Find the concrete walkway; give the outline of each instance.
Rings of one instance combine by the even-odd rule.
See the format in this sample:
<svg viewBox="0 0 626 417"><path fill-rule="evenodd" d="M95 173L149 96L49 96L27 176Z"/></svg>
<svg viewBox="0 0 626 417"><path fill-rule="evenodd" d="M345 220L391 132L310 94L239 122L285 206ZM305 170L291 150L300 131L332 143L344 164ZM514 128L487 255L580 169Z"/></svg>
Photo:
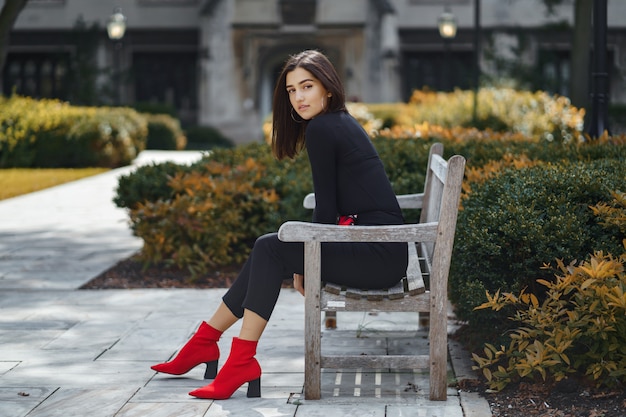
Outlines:
<svg viewBox="0 0 626 417"><path fill-rule="evenodd" d="M27 195L0 201L0 417L52 417L85 416L94 417L277 416L466 417L491 417L486 401L476 395L449 388L447 402L428 401L428 373L408 370L386 372L365 370L325 371L322 378L323 398L318 401L305 401L301 395L304 381L303 338L303 298L293 290L282 291L276 310L260 343L257 356L263 369L261 399L247 399L244 386L227 401L197 400L186 393L204 385L202 366L183 376L175 377L154 373L149 365L169 359L214 309L225 290L157 289L129 290L77 290L80 286L111 266L140 249L142 240L132 236L127 224L127 214L112 203L119 176L129 173L138 165L163 160L185 163L198 159L200 153L149 151L142 153L132 166ZM422 349L427 348L427 332L416 327L417 317L406 313L370 315L361 313L339 313L339 329L324 333L323 348L360 353ZM467 352L450 342L450 379L473 378ZM239 327L235 326L224 335L220 344L223 359L227 356L231 338L237 334Z"/></svg>

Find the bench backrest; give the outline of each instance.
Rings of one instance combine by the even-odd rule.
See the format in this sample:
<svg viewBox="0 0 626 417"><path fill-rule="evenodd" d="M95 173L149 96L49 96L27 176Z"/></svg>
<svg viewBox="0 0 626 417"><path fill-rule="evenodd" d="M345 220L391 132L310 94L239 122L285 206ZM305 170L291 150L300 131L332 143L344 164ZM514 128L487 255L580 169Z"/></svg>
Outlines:
<svg viewBox="0 0 626 417"><path fill-rule="evenodd" d="M447 162L442 158L443 150L443 145L440 143L436 143L431 146L428 161L424 186L422 209L420 216L420 223L439 222L443 193L447 176ZM422 249L430 260L433 254L434 246L434 242L423 242Z"/></svg>

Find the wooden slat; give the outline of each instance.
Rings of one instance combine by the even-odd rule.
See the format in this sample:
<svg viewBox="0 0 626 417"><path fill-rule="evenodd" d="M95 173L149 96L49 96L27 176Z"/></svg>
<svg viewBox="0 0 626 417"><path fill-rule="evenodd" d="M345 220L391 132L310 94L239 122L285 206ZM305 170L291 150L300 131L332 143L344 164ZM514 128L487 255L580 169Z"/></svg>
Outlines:
<svg viewBox="0 0 626 417"><path fill-rule="evenodd" d="M383 368L398 369L421 369L430 367L429 355L394 355L390 356L374 355L349 355L343 356L327 355L322 355L322 367L333 369L349 369L362 368L379 369Z"/></svg>
<svg viewBox="0 0 626 417"><path fill-rule="evenodd" d="M410 242L437 241L437 222L397 225L375 226L353 226L349 227L296 221L289 221L281 225L278 232L279 239L283 241L300 242L309 242L313 241L326 242Z"/></svg>
<svg viewBox="0 0 626 417"><path fill-rule="evenodd" d="M388 298L388 291L385 289L378 290L374 290L370 289L371 290L367 290L366 299L369 301L381 301L387 298Z"/></svg>
<svg viewBox="0 0 626 417"><path fill-rule="evenodd" d="M421 209L423 202L423 192L418 194L412 194L400 195L396 196L398 202L401 209Z"/></svg>
<svg viewBox="0 0 626 417"><path fill-rule="evenodd" d="M423 293L426 291L421 269L415 244L411 243L409 245L409 263L407 269L407 290L408 294L412 296Z"/></svg>
<svg viewBox="0 0 626 417"><path fill-rule="evenodd" d="M391 301L387 299L376 301L370 301L363 297L356 299L345 297L343 294L339 295L332 294L324 291L321 294L321 310L326 311L352 311L391 312L397 311L400 312L429 312L431 299L428 290L424 293L413 296L407 296Z"/></svg>
<svg viewBox="0 0 626 417"><path fill-rule="evenodd" d="M325 283L323 290L333 294L341 294L342 290L342 287L338 285L330 283Z"/></svg>
<svg viewBox="0 0 626 417"><path fill-rule="evenodd" d="M350 288L349 286L344 292L344 296L348 298L354 299L358 299L365 298L367 291L365 290L354 288Z"/></svg>
<svg viewBox="0 0 626 417"><path fill-rule="evenodd" d="M431 161L430 168L437 178L444 184L446 183L447 174L448 168L448 163L439 155L433 155Z"/></svg>
<svg viewBox="0 0 626 417"><path fill-rule="evenodd" d="M397 285L393 287L388 290L388 298L391 300L396 300L404 298L404 287L406 279L407 278L403 278Z"/></svg>
<svg viewBox="0 0 626 417"><path fill-rule="evenodd" d="M425 281L428 280L430 283L430 274L432 269L432 265L430 260L432 257L432 251L434 248L432 244L430 242L426 243L422 243L418 245L418 251L420 266L422 272L422 276Z"/></svg>

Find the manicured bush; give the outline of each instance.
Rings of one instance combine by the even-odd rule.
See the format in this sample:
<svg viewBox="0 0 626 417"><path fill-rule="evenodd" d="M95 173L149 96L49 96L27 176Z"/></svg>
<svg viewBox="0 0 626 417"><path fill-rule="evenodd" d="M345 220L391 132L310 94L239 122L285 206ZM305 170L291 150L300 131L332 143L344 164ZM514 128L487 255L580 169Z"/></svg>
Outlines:
<svg viewBox="0 0 626 417"><path fill-rule="evenodd" d="M165 150L181 150L185 149L187 143L187 139L182 131L179 120L166 114L144 114L148 123L148 133L146 149Z"/></svg>
<svg viewBox="0 0 626 417"><path fill-rule="evenodd" d="M232 148L217 148L197 162L189 166L164 163L141 167L134 172L120 178L114 202L121 208L134 208L141 203L175 199L176 193L169 184L169 179L179 172L196 172L209 175L208 167L213 163L219 163L227 166L234 167L245 163L248 159L252 159L264 167L266 173L263 178L259 179L259 184L268 189L274 189L280 198L279 211L281 219L300 220L310 219L311 213L302 207L302 200L305 195L312 190L312 181L310 177L310 169L306 155L301 155L294 160L276 161L272 155L269 147L262 143L253 143ZM274 228L278 227L281 223L275 223Z"/></svg>
<svg viewBox="0 0 626 417"><path fill-rule="evenodd" d="M224 136L221 132L214 128L209 126L195 126L186 128L187 144L187 149L200 150L208 150L216 148L231 148L235 146L232 140Z"/></svg>
<svg viewBox="0 0 626 417"><path fill-rule="evenodd" d="M224 265L244 259L248 254L256 237L275 230L286 220L310 220L311 212L302 207L302 199L312 188L309 165L305 154L292 161L275 161L268 145L255 143L230 149L216 149L197 163L187 166L169 163L155 164L138 168L135 172L120 178L115 201L118 206L129 209L133 231L145 241L141 257L148 263L163 261L174 263L197 274L210 265Z"/></svg>
<svg viewBox="0 0 626 417"><path fill-rule="evenodd" d="M178 173L185 173L190 171L190 167L186 165L181 165L170 162L163 162L161 163L155 163L138 167L135 171L129 174L120 176L115 196L113 201L118 207L122 208L135 209L140 203L153 202L161 200L168 200L174 197L175 193L174 189L169 184L170 180Z"/></svg>
<svg viewBox="0 0 626 417"><path fill-rule="evenodd" d="M111 108L79 107L55 100L37 100L16 96L8 98L0 98L0 167L86 167L90 166L115 167L129 164L145 146L147 131L147 121L134 110L126 108Z"/></svg>
<svg viewBox="0 0 626 417"><path fill-rule="evenodd" d="M244 260L254 239L268 230L268 224L275 224L278 198L274 190L265 188L259 184L265 173L265 167L250 159L243 164L233 167L211 161L204 166L204 172L177 173L168 183L176 195L172 199L138 204L136 209L129 211L134 233L145 241L140 257L147 262L157 262L162 261L186 268L193 274L204 272L209 265L221 265Z"/></svg>
<svg viewBox="0 0 626 417"><path fill-rule="evenodd" d="M507 312L508 319L517 324L507 334L508 344L504 343L497 347L492 343L484 343L483 354L473 353L473 359L477 364L474 369L481 370L491 388L499 390L523 378L557 382L569 377L591 379L598 385L609 386L626 383L626 277L624 266L626 258L626 193L617 191L612 194L613 200L607 203L603 202L591 207L599 224L608 229L616 229L621 236L623 244L620 258L598 252L576 265L575 261L568 265L557 259L557 272L554 280L539 279L538 283L546 288L546 296L542 303L536 295L523 289L517 295L499 290L492 295L488 292L486 302L478 306L476 310L490 309L499 313Z"/></svg>
<svg viewBox="0 0 626 417"><path fill-rule="evenodd" d="M450 278L450 298L460 319L468 321L471 330L498 336L510 323L500 314L474 311L474 307L486 301L485 291L517 292L524 288L541 299L544 290L535 284L538 278L546 278L541 266L560 258L567 262L581 260L596 250L618 254L621 243L619 232L604 229L598 224L590 207L600 202L610 202L612 190L626 189L626 178L623 174L623 161L604 159L585 163L542 164L524 169L507 169L501 174L472 187L469 198L465 199L459 215Z"/></svg>

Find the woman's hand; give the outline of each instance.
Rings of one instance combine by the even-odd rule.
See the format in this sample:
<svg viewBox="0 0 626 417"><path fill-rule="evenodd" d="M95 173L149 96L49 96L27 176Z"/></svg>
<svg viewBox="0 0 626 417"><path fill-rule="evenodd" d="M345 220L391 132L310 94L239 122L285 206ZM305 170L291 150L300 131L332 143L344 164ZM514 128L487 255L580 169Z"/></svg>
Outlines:
<svg viewBox="0 0 626 417"><path fill-rule="evenodd" d="M293 283L294 289L295 289L303 296L305 295L304 288L304 276L300 274L294 273L293 276Z"/></svg>

